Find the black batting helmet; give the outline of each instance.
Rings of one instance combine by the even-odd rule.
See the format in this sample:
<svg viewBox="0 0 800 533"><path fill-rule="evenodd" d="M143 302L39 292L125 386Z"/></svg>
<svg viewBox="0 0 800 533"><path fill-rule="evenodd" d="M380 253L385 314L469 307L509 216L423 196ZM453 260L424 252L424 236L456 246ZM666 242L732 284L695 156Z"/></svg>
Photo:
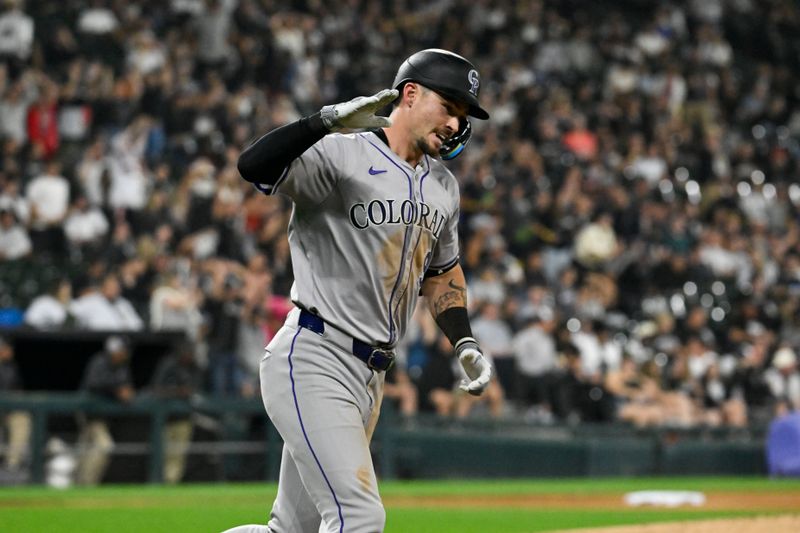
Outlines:
<svg viewBox="0 0 800 533"><path fill-rule="evenodd" d="M479 105L478 96L480 88L480 78L477 70L472 63L460 55L441 49L427 49L418 52L407 58L398 69L394 82L393 87L399 90L407 82L417 82L439 93L448 98L468 104L468 114L479 119L489 119L489 114Z"/></svg>

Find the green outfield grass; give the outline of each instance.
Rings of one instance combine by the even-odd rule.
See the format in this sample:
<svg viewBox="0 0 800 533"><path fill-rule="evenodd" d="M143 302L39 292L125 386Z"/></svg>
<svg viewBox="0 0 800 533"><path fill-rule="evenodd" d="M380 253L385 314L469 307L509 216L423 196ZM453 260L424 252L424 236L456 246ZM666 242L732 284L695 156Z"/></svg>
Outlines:
<svg viewBox="0 0 800 533"><path fill-rule="evenodd" d="M800 481L770 480L751 478L696 478L656 479L551 480L453 481L387 482L380 486L387 505L388 522L386 531L390 533L526 533L559 529L691 519L755 515L777 512L764 510L640 509L622 507L618 509L552 509L530 506L494 507L480 504L481 496L494 500L507 496L512 497L544 495L619 495L627 491L661 489L756 493L762 492L800 495ZM218 532L234 525L246 523L264 523L275 492L275 484L205 484L174 487L148 486L112 486L93 489L0 488L0 531L18 533L95 533ZM445 500L452 497L466 497L465 502L449 504Z"/></svg>

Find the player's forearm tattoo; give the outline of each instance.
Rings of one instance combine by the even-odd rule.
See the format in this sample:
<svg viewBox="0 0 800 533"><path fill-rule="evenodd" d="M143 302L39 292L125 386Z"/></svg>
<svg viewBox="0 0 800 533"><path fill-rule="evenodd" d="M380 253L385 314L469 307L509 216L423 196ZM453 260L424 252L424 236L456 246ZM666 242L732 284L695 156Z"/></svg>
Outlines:
<svg viewBox="0 0 800 533"><path fill-rule="evenodd" d="M466 288L459 285L453 280L448 281L448 287L453 290L448 290L437 297L434 304L435 315L439 315L443 311L452 307L461 306L466 306Z"/></svg>

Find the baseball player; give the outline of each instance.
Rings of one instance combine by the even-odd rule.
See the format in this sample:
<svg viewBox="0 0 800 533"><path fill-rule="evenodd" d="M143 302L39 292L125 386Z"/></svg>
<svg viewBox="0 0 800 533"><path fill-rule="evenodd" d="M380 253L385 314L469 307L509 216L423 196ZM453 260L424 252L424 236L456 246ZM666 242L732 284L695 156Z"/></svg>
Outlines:
<svg viewBox="0 0 800 533"><path fill-rule="evenodd" d="M283 193L294 201L288 232L295 279L290 296L296 307L268 346L260 367L261 389L266 412L284 440L278 492L268 525L239 526L228 533L257 533L324 532L372 533L384 531L385 516L368 447L382 400L384 373L394 362L393 348L403 336L420 294L426 297L431 313L451 343L469 379L460 384L464 391L479 396L491 379L492 369L473 337L466 308L466 282L458 260L459 191L457 181L437 158L453 158L465 147L471 132L468 116L487 120L488 114L479 104L480 75L473 65L462 56L443 50L427 49L412 55L400 66L392 89L323 108L319 112L267 133L241 154L238 165L241 176L267 194ZM393 101L394 106L389 118L373 114ZM366 130L356 133L335 133L341 130Z"/></svg>

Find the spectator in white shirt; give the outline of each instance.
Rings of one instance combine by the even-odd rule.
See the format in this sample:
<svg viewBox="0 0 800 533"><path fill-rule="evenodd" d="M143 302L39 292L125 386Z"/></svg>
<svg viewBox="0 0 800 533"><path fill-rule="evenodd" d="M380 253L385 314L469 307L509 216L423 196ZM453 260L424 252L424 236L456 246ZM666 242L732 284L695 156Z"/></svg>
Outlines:
<svg viewBox="0 0 800 533"><path fill-rule="evenodd" d="M783 346L776 351L773 357L771 367L765 371L764 377L776 401L776 416L782 416L792 411L800 411L800 374L798 370L797 357L795 352L791 347Z"/></svg>
<svg viewBox="0 0 800 533"><path fill-rule="evenodd" d="M31 210L31 236L36 252L64 253L65 248L64 232L62 225L68 211L69 205L70 186L68 180L61 175L61 164L55 160L48 162L44 173L31 180L26 189L26 194Z"/></svg>
<svg viewBox="0 0 800 533"><path fill-rule="evenodd" d="M91 204L95 206L105 206L107 197L107 190L108 184L103 182L105 177L107 180L107 164L105 158L105 154L106 144L103 138L99 137L86 148L81 159L76 168L77 181Z"/></svg>
<svg viewBox="0 0 800 533"><path fill-rule="evenodd" d="M64 326L68 323L69 315L68 308L72 299L72 287L70 281L65 278L56 282L48 293L40 295L33 300L25 312L24 319L25 324L38 329L56 329Z"/></svg>
<svg viewBox="0 0 800 533"><path fill-rule="evenodd" d="M121 296L121 288L118 276L114 273L109 273L103 279L100 290L95 289L74 300L70 306L70 311L79 327L92 330L135 331L143 329L144 323L131 303L125 298Z"/></svg>
<svg viewBox="0 0 800 533"><path fill-rule="evenodd" d="M24 227L18 223L14 214L10 209L0 209L0 260L13 260L22 258L30 254L32 250L31 241Z"/></svg>
<svg viewBox="0 0 800 533"><path fill-rule="evenodd" d="M536 315L530 319L528 326L518 332L513 339L514 357L516 362L517 394L520 401L527 408L532 407L538 409L537 414L552 416L552 407L554 400L554 391L559 365L558 355L554 333L557 323L555 317L552 312L541 315Z"/></svg>
<svg viewBox="0 0 800 533"><path fill-rule="evenodd" d="M200 291L192 288L189 282L184 283L180 275L170 272L153 292L149 303L150 315L150 327L156 331L164 330L183 331L190 338L196 338L202 323L202 315L200 311L200 304L202 297Z"/></svg>
<svg viewBox="0 0 800 533"><path fill-rule="evenodd" d="M491 354L500 384L507 392L514 389L514 362L512 342L513 333L507 321L502 317L500 305L492 302L487 302L483 306L478 317L472 321L471 327L474 335L486 353Z"/></svg>
<svg viewBox="0 0 800 533"><path fill-rule="evenodd" d="M104 213L97 207L90 205L88 199L82 195L77 197L70 212L64 224L64 228L68 241L72 246L82 248L99 244L108 232L109 228L109 223Z"/></svg>
<svg viewBox="0 0 800 533"><path fill-rule="evenodd" d="M109 202L112 207L137 211L141 210L146 206L149 183L151 179L144 163L144 153L148 135L152 125L152 119L144 115L135 118L127 128L113 137L111 141L111 155L105 159L110 178Z"/></svg>
<svg viewBox="0 0 800 533"><path fill-rule="evenodd" d="M0 133L5 139L12 140L19 146L23 146L27 142L28 134L26 124L28 107L30 103L29 97L25 94L24 87L20 80L11 85L2 99L0 99Z"/></svg>
<svg viewBox="0 0 800 533"><path fill-rule="evenodd" d="M77 23L77 27L80 32L91 35L101 35L110 34L119 27L119 22L114 12L104 5L103 1L93 0L89 6L83 8L79 13Z"/></svg>
<svg viewBox="0 0 800 533"><path fill-rule="evenodd" d="M127 60L128 65L144 75L155 72L163 68L167 59L167 55L163 45L155 36L151 31L146 30L140 32L130 39Z"/></svg>
<svg viewBox="0 0 800 533"><path fill-rule="evenodd" d="M21 0L6 0L2 2L3 12L0 16L0 57L19 62L26 62L31 57L34 33L34 20L20 9Z"/></svg>
<svg viewBox="0 0 800 533"><path fill-rule="evenodd" d="M20 194L19 182L13 179L6 182L0 194L0 209L7 209L13 211L17 219L17 221L26 226L30 218L30 205L26 197Z"/></svg>
<svg viewBox="0 0 800 533"><path fill-rule="evenodd" d="M592 382L601 383L605 372L610 369L617 370L621 364L622 358L621 347L610 338L607 327L601 322L597 320L593 321L587 320L581 322L581 330L571 335L571 341L579 349L582 373Z"/></svg>

